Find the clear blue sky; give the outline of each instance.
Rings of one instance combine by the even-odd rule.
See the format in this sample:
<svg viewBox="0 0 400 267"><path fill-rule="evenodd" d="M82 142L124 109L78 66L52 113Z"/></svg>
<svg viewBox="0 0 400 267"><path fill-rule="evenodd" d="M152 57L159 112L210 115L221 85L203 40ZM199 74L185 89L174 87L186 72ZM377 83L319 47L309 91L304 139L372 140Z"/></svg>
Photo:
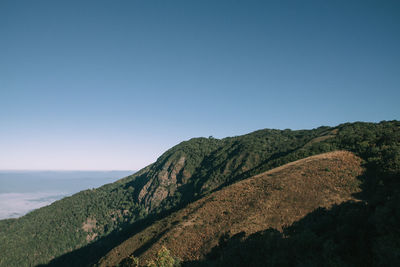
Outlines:
<svg viewBox="0 0 400 267"><path fill-rule="evenodd" d="M181 141L198 136L222 137L242 134L262 128L313 128L322 125L334 125L349 121L374 121L400 119L400 1L204 1L148 1L26 1L2 0L0 4L0 169L138 169L152 162L167 149Z"/></svg>

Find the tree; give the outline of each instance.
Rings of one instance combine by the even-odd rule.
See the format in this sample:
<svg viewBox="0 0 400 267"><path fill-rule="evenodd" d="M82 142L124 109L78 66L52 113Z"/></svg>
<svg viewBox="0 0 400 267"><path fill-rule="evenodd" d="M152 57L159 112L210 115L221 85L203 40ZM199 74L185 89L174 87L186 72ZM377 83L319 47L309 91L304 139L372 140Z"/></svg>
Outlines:
<svg viewBox="0 0 400 267"><path fill-rule="evenodd" d="M173 257L168 249L164 246L162 246L162 248L158 251L156 259L151 261L148 263L148 267L177 267L181 266L180 260L177 258Z"/></svg>

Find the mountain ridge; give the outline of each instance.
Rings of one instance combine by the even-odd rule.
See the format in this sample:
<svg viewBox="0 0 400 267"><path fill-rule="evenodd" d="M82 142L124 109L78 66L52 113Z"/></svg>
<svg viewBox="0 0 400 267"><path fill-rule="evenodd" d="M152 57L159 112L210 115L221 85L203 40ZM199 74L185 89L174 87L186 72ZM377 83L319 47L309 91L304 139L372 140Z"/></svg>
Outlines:
<svg viewBox="0 0 400 267"><path fill-rule="evenodd" d="M92 190L87 190L56 202L49 206L32 212L18 219L0 221L0 250L4 253L0 260L0 266L25 266L41 264L50 264L62 266L62 262L83 266L95 263L105 254L132 234L149 225L153 219L157 220L209 194L236 182L290 162L313 155L336 150L349 150L361 157L376 174L366 181L363 192L373 195L380 182L394 185L393 190L397 188L395 180L381 177L392 177L398 175L400 121L384 121L379 123L347 123L332 127L321 127L311 130L276 130L266 129L240 136L221 139L209 138L197 138L182 142L168 150L153 163L134 174L118 181ZM95 227L82 227L86 224L92 225L95 220ZM385 186L385 190L391 189Z"/></svg>

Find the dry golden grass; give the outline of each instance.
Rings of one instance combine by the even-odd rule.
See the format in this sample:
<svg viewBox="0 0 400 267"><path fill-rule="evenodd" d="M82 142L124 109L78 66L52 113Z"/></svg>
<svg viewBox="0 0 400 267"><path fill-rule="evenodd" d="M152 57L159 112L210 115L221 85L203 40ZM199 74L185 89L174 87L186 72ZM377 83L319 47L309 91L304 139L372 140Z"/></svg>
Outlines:
<svg viewBox="0 0 400 267"><path fill-rule="evenodd" d="M176 256L183 260L193 260L200 259L212 249L217 244L220 237L226 233L233 235L243 231L248 235L270 227L281 230L283 226L291 224L319 207L329 207L336 204L353 199L352 194L359 192L357 176L362 175L361 159L349 152L343 151L337 151L314 156L293 162L231 185L199 200L155 223L141 232L131 237L108 253L100 262L100 266L114 266L122 260L132 254L140 257L140 261L145 264L148 260L152 259L160 248L164 245ZM143 252L138 256L138 250Z"/></svg>

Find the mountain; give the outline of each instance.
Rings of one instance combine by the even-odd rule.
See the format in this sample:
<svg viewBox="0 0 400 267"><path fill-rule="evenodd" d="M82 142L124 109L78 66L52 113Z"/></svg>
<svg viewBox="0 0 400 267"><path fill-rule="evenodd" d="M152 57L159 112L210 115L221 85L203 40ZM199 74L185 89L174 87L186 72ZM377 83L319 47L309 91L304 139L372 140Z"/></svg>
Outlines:
<svg viewBox="0 0 400 267"><path fill-rule="evenodd" d="M394 199L397 193L400 161L400 121L384 121L380 123L348 123L333 127L321 127L311 130L260 130L246 135L221 139L209 138L195 138L181 143L167 151L155 162L131 176L93 190L87 190L55 202L51 205L34 211L18 219L0 220L0 266L32 266L40 264L48 264L56 266L86 266L95 264L111 250L142 231L173 213L200 201L237 183L288 163L314 155L337 150L346 150L354 153L363 160L364 175L360 176L361 197L356 198L370 206L385 205ZM213 249L214 256L204 255L204 260L210 262L212 257L218 264L224 254L235 250L227 236L226 246L221 243ZM248 235L240 244L253 241ZM397 204L391 204L393 208L388 208L381 212L391 212ZM394 241L386 246L396 247ZM398 222L397 217L393 217L394 222ZM317 201L313 207L320 206ZM230 229L221 229L224 233ZM312 210L306 210L303 215Z"/></svg>
<svg viewBox="0 0 400 267"><path fill-rule="evenodd" d="M132 254L139 257L141 262L145 263L154 257L163 245L171 250L175 256L184 261L191 261L203 258L217 245L220 239L234 236L238 234L249 235L271 227L280 230L285 226L293 223L319 207L329 208L334 204L339 204L345 201L356 200L352 195L360 191L358 178L363 172L360 159L350 152L338 151L313 156L293 162L257 175L226 187L190 204L186 207L156 222L133 236L112 250L100 261L99 266L115 266Z"/></svg>

